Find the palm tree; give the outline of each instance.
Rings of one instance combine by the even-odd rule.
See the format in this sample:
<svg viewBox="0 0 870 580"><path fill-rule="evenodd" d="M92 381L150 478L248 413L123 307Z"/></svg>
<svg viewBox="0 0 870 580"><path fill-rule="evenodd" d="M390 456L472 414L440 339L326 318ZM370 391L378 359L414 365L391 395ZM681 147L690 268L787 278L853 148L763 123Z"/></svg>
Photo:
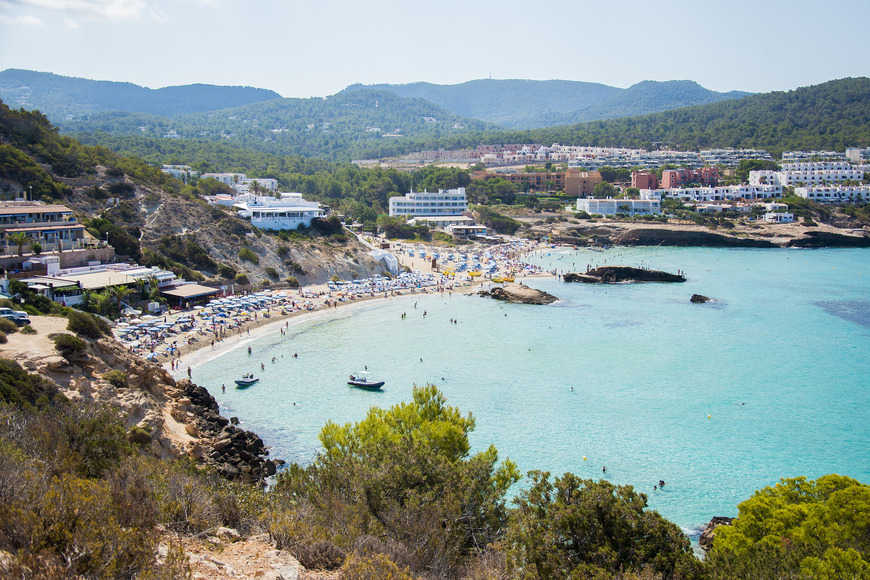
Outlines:
<svg viewBox="0 0 870 580"><path fill-rule="evenodd" d="M109 286L107 289L108 293L115 302L118 310L118 314L121 314L122 308L122 302L135 291L126 286Z"/></svg>
<svg viewBox="0 0 870 580"><path fill-rule="evenodd" d="M8 241L17 246L17 250L18 256L23 256L23 247L31 242L32 239L28 233L22 232L10 234L6 237Z"/></svg>

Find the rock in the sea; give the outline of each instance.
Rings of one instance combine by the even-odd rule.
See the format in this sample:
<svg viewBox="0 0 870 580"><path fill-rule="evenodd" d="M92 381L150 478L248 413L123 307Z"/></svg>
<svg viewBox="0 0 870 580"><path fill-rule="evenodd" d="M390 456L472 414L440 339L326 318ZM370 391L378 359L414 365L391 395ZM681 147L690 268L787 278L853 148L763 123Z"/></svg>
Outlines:
<svg viewBox="0 0 870 580"><path fill-rule="evenodd" d="M698 294L693 294L690 300L693 303L705 303L711 301L711 298Z"/></svg>
<svg viewBox="0 0 870 580"><path fill-rule="evenodd" d="M731 525L734 518L718 516L712 518L710 522L705 526L699 538L699 546L706 551L712 549L716 528L722 525Z"/></svg>
<svg viewBox="0 0 870 580"><path fill-rule="evenodd" d="M686 278L680 274L672 274L667 272L623 266L605 266L590 270L584 274L572 273L566 273L563 277L564 282L598 283L626 283L649 282L685 282Z"/></svg>
<svg viewBox="0 0 870 580"><path fill-rule="evenodd" d="M495 299L502 300L513 303L536 304L542 305L549 304L556 302L558 298L548 293L536 289L530 288L522 284L509 284L502 287L495 287L491 291L481 290L478 295L485 296L489 296Z"/></svg>

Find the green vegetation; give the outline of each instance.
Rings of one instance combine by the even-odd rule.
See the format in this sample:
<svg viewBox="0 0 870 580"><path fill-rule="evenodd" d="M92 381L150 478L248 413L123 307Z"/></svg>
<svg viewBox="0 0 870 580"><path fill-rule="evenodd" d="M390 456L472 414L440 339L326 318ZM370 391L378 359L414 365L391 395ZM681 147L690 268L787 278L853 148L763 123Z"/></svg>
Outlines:
<svg viewBox="0 0 870 580"><path fill-rule="evenodd" d="M836 475L827 475L811 482L804 477L783 480L775 486L762 489L738 506L739 514L733 525L718 528L709 561L714 570L727 571L728 578L816 578L823 579L846 578L870 578L870 487L850 478Z"/></svg>
<svg viewBox="0 0 870 580"><path fill-rule="evenodd" d="M505 497L508 487L520 478L515 465L507 460L497 467L498 455L494 447L470 457L468 435L474 427L474 418L446 405L445 397L432 385L414 389L413 402L396 405L388 410L372 408L365 419L356 425L327 423L320 435L324 450L307 469L294 465L279 476L275 491L294 502L310 506L312 525L323 532L333 543L347 547L370 534L396 544L418 570L427 569L437 575L452 575L472 551L481 550L495 540L506 522ZM288 537L285 542L293 543L292 530L287 530ZM273 529L273 535L287 528Z"/></svg>
<svg viewBox="0 0 870 580"><path fill-rule="evenodd" d="M64 333L61 333L54 336L53 340L55 344L55 348L60 352L62 356L69 358L70 356L79 354L85 351L87 344L84 340L73 335Z"/></svg>
<svg viewBox="0 0 870 580"><path fill-rule="evenodd" d="M79 311L74 309L70 309L67 316L69 320L67 329L78 334L89 338L96 339L111 335L111 330L107 323L99 317L89 313Z"/></svg>
<svg viewBox="0 0 870 580"><path fill-rule="evenodd" d="M480 216L480 221L489 228L498 233L513 235L521 226L521 223L513 219L503 215L488 207L484 206L477 206L475 209Z"/></svg>
<svg viewBox="0 0 870 580"><path fill-rule="evenodd" d="M258 255L249 248L244 247L239 250L238 255L241 260L248 261L254 264L259 264L259 259Z"/></svg>
<svg viewBox="0 0 870 580"><path fill-rule="evenodd" d="M656 512L646 511L646 496L633 490L632 486L616 486L606 481L583 480L569 473L550 482L549 473L529 472L532 486L518 495L505 541L509 567L515 577L542 579L557 577L586 578L606 578L629 572L659 574L667 578L696 576L701 565L694 557L688 540L677 526L667 521Z"/></svg>

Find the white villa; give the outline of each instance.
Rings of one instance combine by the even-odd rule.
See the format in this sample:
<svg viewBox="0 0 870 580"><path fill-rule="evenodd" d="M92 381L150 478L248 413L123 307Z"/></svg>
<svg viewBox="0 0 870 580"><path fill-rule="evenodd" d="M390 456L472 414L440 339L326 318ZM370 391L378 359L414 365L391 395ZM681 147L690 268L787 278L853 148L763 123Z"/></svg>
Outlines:
<svg viewBox="0 0 870 580"><path fill-rule="evenodd" d="M261 229L278 230L296 229L300 226L309 227L313 218L321 218L325 216L325 209L321 207L319 203L304 200L301 193L281 193L279 198L268 196L256 196L252 194L244 194L236 197L233 206L238 209L239 216L250 220L251 224Z"/></svg>
<svg viewBox="0 0 870 580"><path fill-rule="evenodd" d="M631 199L617 199L609 198L605 199L583 198L578 198L576 207L578 211L583 211L593 215L597 214L602 215L613 215L617 213L626 214L633 216L638 215L652 215L661 214L661 202L656 199L643 199L639 200Z"/></svg>
<svg viewBox="0 0 870 580"><path fill-rule="evenodd" d="M205 173L200 177L205 178L211 178L231 187L239 194L244 194L249 192L254 188L262 192L270 191L275 192L278 190L278 183L276 179L270 178L249 178L243 173Z"/></svg>
<svg viewBox="0 0 870 580"><path fill-rule="evenodd" d="M465 187L445 191L440 189L437 193L427 191L421 192L411 192L403 196L389 198L389 213L390 217L403 216L419 217L428 216L458 216L468 209Z"/></svg>

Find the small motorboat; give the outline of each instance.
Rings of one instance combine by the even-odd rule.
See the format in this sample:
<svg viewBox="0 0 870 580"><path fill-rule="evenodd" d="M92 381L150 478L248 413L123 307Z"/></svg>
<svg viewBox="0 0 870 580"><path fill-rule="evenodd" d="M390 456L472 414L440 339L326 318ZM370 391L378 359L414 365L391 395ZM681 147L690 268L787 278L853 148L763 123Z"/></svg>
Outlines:
<svg viewBox="0 0 870 580"><path fill-rule="evenodd" d="M361 371L350 375L347 385L368 390L380 390L383 385L385 384L384 381L373 381L369 379L369 371Z"/></svg>
<svg viewBox="0 0 870 580"><path fill-rule="evenodd" d="M240 379L234 380L238 388L246 388L256 383L261 379L255 377L251 374L246 374Z"/></svg>

